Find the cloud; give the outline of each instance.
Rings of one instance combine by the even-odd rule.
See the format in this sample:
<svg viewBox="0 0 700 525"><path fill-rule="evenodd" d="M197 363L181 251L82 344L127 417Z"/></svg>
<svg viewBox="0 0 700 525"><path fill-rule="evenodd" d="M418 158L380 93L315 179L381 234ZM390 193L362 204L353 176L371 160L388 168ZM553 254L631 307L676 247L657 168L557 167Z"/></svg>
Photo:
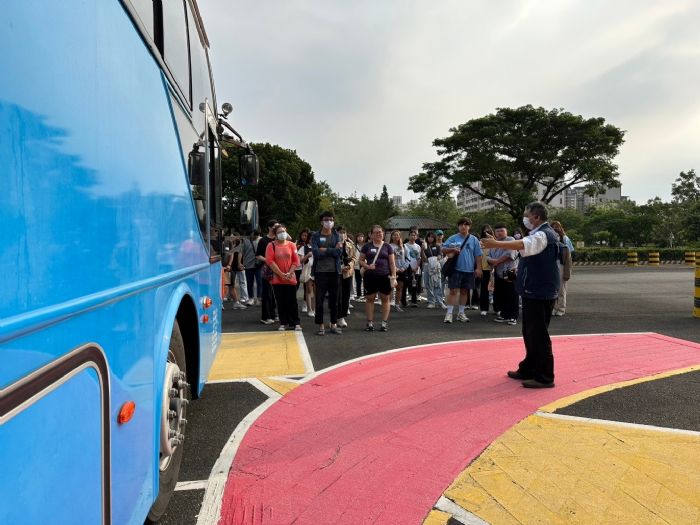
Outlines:
<svg viewBox="0 0 700 525"><path fill-rule="evenodd" d="M325 0L249 2L210 0L200 5L210 39L218 98L235 104L234 121L245 136L255 141L269 141L294 149L313 166L318 178L325 179L340 193L378 193L384 183L392 194L408 196L407 181L427 161L434 160L433 138L446 136L450 127L501 108L531 104L565 109L588 117L601 116L627 131L627 140L618 159L624 191L637 200L670 195L670 186L679 171L697 167L700 111L696 94L699 76L700 37L693 24L700 16L700 5L690 0L646 1L561 0L443 1L429 3L399 0L344 2Z"/></svg>

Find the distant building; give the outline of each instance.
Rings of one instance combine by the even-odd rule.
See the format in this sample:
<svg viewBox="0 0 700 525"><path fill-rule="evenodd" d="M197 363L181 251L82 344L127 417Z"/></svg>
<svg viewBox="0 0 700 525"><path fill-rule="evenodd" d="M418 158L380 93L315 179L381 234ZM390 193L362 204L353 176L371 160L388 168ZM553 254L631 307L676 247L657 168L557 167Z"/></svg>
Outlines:
<svg viewBox="0 0 700 525"><path fill-rule="evenodd" d="M457 207L462 212L473 212L493 209L495 205L494 201L483 198L471 190L466 188L460 188L457 195ZM481 183L476 183L475 186L477 190L481 190Z"/></svg>
<svg viewBox="0 0 700 525"><path fill-rule="evenodd" d="M392 204L395 209L400 209L402 205L402 197L400 196L392 196L391 199Z"/></svg>
<svg viewBox="0 0 700 525"><path fill-rule="evenodd" d="M553 198L548 205L552 208L567 209L575 209L583 213L587 208L612 202L620 202L624 199L621 194L621 187L607 188L605 192L594 196L585 195L585 186L577 186L565 190ZM458 191L457 198L457 205L460 211L465 212L472 212L483 211L492 209L496 206L495 202L489 199L485 199L469 189L462 188ZM537 184L537 198L541 199L545 191L545 185ZM476 189L481 190L481 183L476 183Z"/></svg>

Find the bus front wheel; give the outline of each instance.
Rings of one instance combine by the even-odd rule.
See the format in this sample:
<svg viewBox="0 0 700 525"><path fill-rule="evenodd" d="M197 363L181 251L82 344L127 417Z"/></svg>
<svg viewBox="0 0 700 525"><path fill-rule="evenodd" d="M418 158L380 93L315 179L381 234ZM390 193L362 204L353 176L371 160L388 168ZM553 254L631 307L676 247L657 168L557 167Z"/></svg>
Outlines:
<svg viewBox="0 0 700 525"><path fill-rule="evenodd" d="M184 342L177 321L173 327L162 388L162 406L160 422L159 488L158 497L149 511L147 523L156 523L163 515L176 486L184 449L187 406L190 400L190 389L187 380Z"/></svg>

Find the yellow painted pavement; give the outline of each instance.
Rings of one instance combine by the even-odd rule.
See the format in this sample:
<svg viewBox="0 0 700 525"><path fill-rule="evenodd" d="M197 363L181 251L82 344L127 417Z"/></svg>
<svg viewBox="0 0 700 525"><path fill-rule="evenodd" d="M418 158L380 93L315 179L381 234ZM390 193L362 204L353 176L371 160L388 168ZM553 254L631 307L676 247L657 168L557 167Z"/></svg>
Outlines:
<svg viewBox="0 0 700 525"><path fill-rule="evenodd" d="M433 509L428 515L422 525L446 525L451 517L449 513Z"/></svg>
<svg viewBox="0 0 700 525"><path fill-rule="evenodd" d="M284 395L299 386L299 383L292 381L281 380L269 378L265 378L260 380L281 395Z"/></svg>
<svg viewBox="0 0 700 525"><path fill-rule="evenodd" d="M307 373L301 354L301 350L295 332L287 331L283 332L223 334L220 348L209 375L209 380L229 380L247 378L267 378L277 376L301 376Z"/></svg>
<svg viewBox="0 0 700 525"><path fill-rule="evenodd" d="M590 422L559 419L532 415L513 427L490 446L469 466L445 492L445 496L475 515L492 524L653 524L700 524L700 436Z"/></svg>

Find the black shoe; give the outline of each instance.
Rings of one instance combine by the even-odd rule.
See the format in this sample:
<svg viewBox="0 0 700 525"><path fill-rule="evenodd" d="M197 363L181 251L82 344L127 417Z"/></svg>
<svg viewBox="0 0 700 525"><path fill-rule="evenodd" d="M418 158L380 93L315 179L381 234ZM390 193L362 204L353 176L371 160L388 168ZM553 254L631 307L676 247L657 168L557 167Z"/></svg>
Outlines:
<svg viewBox="0 0 700 525"><path fill-rule="evenodd" d="M381 324L380 331L383 332L387 332L388 330L388 325L386 322L382 322Z"/></svg>
<svg viewBox="0 0 700 525"><path fill-rule="evenodd" d="M365 331L372 332L374 331L374 327L373 324L367 324Z"/></svg>
<svg viewBox="0 0 700 525"><path fill-rule="evenodd" d="M555 386L554 382L546 383L541 382L534 379L530 379L522 382L522 386L526 388L552 388Z"/></svg>
<svg viewBox="0 0 700 525"><path fill-rule="evenodd" d="M517 370L513 371L508 371L507 374L508 377L513 379L520 380L531 380L532 378L533 377L522 374L520 371Z"/></svg>

